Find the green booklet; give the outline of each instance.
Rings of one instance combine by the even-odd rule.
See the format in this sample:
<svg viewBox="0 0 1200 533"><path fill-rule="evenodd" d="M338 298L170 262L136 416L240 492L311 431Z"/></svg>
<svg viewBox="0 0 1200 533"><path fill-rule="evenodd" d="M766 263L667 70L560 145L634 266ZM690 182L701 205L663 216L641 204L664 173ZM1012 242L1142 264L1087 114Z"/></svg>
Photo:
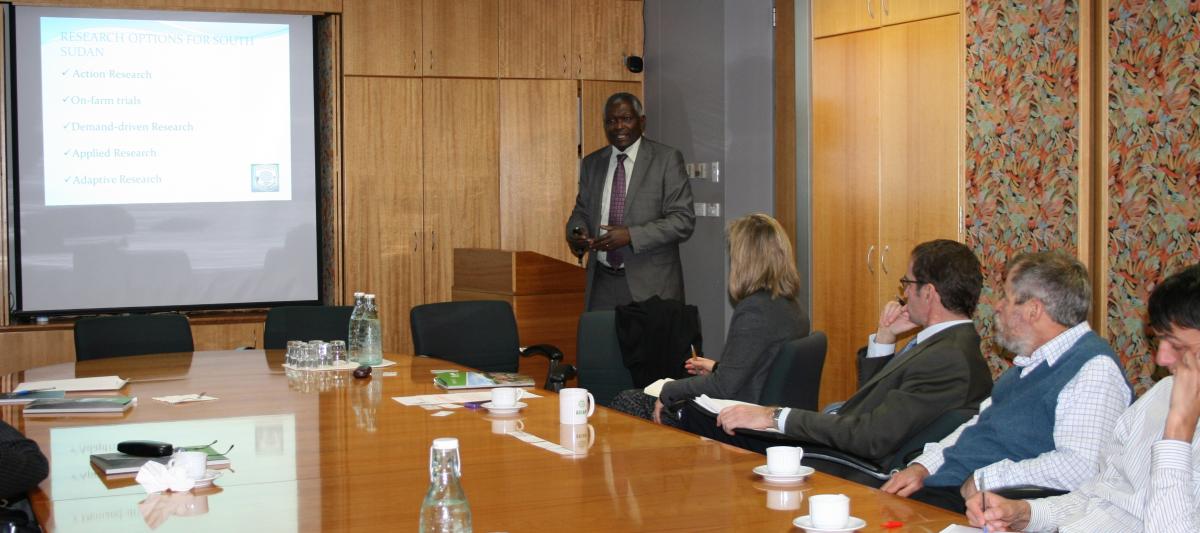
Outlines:
<svg viewBox="0 0 1200 533"><path fill-rule="evenodd" d="M98 397L82 397L38 399L24 406L23 415L30 416L61 414L119 414L129 410L135 403L133 398L125 396L102 396Z"/></svg>
<svg viewBox="0 0 1200 533"><path fill-rule="evenodd" d="M535 385L533 378L523 374L503 372L448 371L434 372L434 382L437 386L448 389L488 388L501 387L523 387Z"/></svg>
<svg viewBox="0 0 1200 533"><path fill-rule="evenodd" d="M95 454L90 456L91 463L106 475L114 475L134 473L138 472L143 464L149 461L154 461L165 465L172 458L170 455L161 457L149 457L133 456L118 452L111 453ZM202 451L208 455L207 463L210 468L227 466L231 463L228 457L218 452L210 445L189 446L175 447L174 451Z"/></svg>

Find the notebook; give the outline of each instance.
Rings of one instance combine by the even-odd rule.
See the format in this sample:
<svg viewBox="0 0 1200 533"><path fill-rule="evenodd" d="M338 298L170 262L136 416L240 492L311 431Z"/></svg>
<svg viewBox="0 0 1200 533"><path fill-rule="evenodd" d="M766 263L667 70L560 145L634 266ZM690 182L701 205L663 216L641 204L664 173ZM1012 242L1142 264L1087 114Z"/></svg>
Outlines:
<svg viewBox="0 0 1200 533"><path fill-rule="evenodd" d="M165 465L170 460L172 456L156 457L143 457L128 455L123 453L116 452L112 453L94 454L90 456L91 463L106 476L135 473L139 471L142 465L149 461L154 461ZM201 451L207 453L208 457L207 465L211 468L218 468L227 467L230 463L229 458L213 449L209 444L205 446L192 446L176 447L174 451Z"/></svg>
<svg viewBox="0 0 1200 533"><path fill-rule="evenodd" d="M486 388L503 387L517 387L534 386L534 381L531 377L517 373L495 372L448 371L434 373L434 382L437 386L447 389Z"/></svg>
<svg viewBox="0 0 1200 533"><path fill-rule="evenodd" d="M106 397L80 397L49 399L38 399L26 405L23 411L25 416L31 416L61 414L84 414L111 413L119 414L129 410L136 402L134 398L123 396L110 396Z"/></svg>

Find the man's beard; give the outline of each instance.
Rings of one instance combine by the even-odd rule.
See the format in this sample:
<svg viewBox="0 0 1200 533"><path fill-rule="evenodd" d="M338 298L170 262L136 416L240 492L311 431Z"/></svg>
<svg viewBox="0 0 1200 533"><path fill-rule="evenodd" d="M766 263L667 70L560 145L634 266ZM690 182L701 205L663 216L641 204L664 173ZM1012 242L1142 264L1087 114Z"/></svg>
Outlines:
<svg viewBox="0 0 1200 533"><path fill-rule="evenodd" d="M1014 337L1008 330L1010 329L1003 326L1001 322L997 320L996 337L996 341L1001 347L1017 356L1029 356L1033 350L1031 344L1028 340Z"/></svg>

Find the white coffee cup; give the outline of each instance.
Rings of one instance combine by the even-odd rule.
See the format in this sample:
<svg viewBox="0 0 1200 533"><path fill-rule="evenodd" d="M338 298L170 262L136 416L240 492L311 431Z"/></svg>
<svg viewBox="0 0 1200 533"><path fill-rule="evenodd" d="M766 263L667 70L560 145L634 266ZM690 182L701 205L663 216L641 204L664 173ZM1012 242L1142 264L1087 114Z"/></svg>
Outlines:
<svg viewBox="0 0 1200 533"><path fill-rule="evenodd" d="M514 406L521 394L521 389L513 387L500 387L491 389L491 402L494 407L506 408Z"/></svg>
<svg viewBox="0 0 1200 533"><path fill-rule="evenodd" d="M774 446L766 448L767 456L767 468L770 473L776 475L793 475L799 473L804 450L800 447L784 446Z"/></svg>
<svg viewBox="0 0 1200 533"><path fill-rule="evenodd" d="M814 527L827 529L842 528L849 522L849 512L850 498L842 494L823 494L809 497L809 516Z"/></svg>
<svg viewBox="0 0 1200 533"><path fill-rule="evenodd" d="M594 414L595 408L595 401L593 395L583 388L565 388L559 391L560 401L560 424L587 424L587 418Z"/></svg>
<svg viewBox="0 0 1200 533"><path fill-rule="evenodd" d="M595 437L595 432L594 427L590 424L569 425L563 424L560 427L560 445L572 451L577 455L586 455L589 449L594 445Z"/></svg>
<svg viewBox="0 0 1200 533"><path fill-rule="evenodd" d="M167 466L168 469L178 466L183 468L190 479L196 480L204 477L207 469L207 453L199 451L179 451L172 454L172 459L168 461Z"/></svg>
<svg viewBox="0 0 1200 533"><path fill-rule="evenodd" d="M800 509L803 498L803 492L799 490L767 490L767 499L766 504L769 509L793 511Z"/></svg>
<svg viewBox="0 0 1200 533"><path fill-rule="evenodd" d="M522 419L495 419L491 421L491 429L494 434L508 434L517 431L523 431L525 426Z"/></svg>

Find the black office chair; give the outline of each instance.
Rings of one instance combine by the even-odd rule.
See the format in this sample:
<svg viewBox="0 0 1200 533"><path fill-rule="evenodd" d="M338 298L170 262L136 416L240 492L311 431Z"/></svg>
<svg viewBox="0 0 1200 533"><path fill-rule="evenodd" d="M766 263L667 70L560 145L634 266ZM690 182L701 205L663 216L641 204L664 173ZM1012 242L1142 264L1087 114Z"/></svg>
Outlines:
<svg viewBox="0 0 1200 533"><path fill-rule="evenodd" d="M841 451L813 446L805 447L804 462L822 472L862 484L878 488L890 478L892 470L903 469L922 452L926 443L939 441L978 413L977 409L961 408L947 411L907 440L884 465Z"/></svg>
<svg viewBox="0 0 1200 533"><path fill-rule="evenodd" d="M353 310L353 306L287 306L273 308L268 311L264 330L263 349L284 349L288 340L309 340L318 339L326 341L337 340L347 341L350 316Z"/></svg>
<svg viewBox="0 0 1200 533"><path fill-rule="evenodd" d="M77 361L82 361L113 357L158 353L191 352L195 349L188 320L185 316L174 313L162 314L88 317L77 320L74 327L74 341Z"/></svg>
<svg viewBox="0 0 1200 533"><path fill-rule="evenodd" d="M808 410L816 410L819 400L820 385L827 348L827 337L823 332L815 331L803 338L787 341L773 363L760 397L759 404L783 406Z"/></svg>
<svg viewBox="0 0 1200 533"><path fill-rule="evenodd" d="M536 355L546 357L551 365L543 388L554 391L560 390L567 380L575 376L575 367L561 363L563 355L558 348L547 344L531 345L522 350L519 343L516 322L511 305L504 301L462 301L429 304L414 306L409 313L415 354L443 359L483 371L502 372L517 372L520 357Z"/></svg>
<svg viewBox="0 0 1200 533"><path fill-rule="evenodd" d="M597 405L610 406L614 397L622 391L635 388L631 374L624 364L615 329L615 311L590 311L581 315L577 332L576 368L578 372L579 386L588 389L593 395Z"/></svg>

